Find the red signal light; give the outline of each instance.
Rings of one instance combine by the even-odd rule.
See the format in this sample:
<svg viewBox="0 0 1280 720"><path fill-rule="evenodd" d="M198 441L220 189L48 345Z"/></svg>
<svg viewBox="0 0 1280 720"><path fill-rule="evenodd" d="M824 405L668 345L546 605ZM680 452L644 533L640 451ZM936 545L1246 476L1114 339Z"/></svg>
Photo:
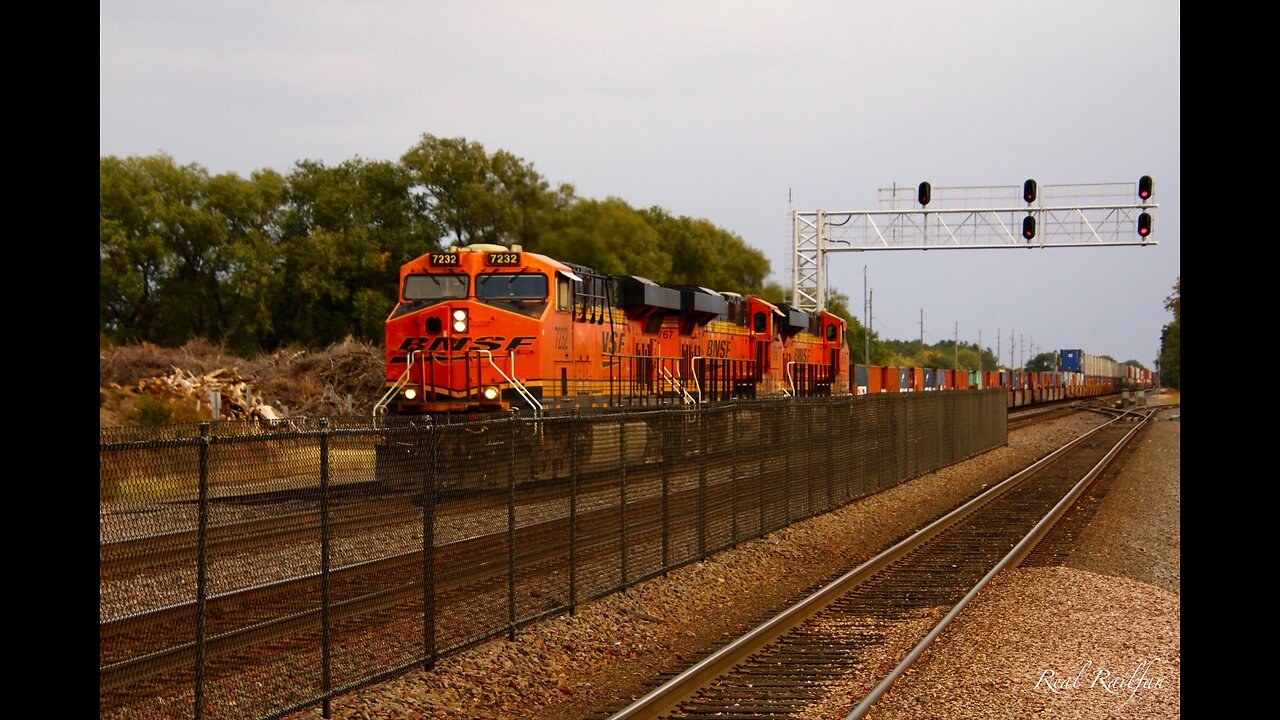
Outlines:
<svg viewBox="0 0 1280 720"><path fill-rule="evenodd" d="M1153 195L1153 179L1147 175L1143 175L1138 182L1138 195L1143 201L1150 199Z"/></svg>
<svg viewBox="0 0 1280 720"><path fill-rule="evenodd" d="M931 199L931 186L929 182L921 182L918 187L918 201L921 206L927 206Z"/></svg>
<svg viewBox="0 0 1280 720"><path fill-rule="evenodd" d="M1022 232L1024 239L1031 240L1035 235L1036 230L1035 227L1035 220L1033 216L1028 215L1028 216L1024 218Z"/></svg>
<svg viewBox="0 0 1280 720"><path fill-rule="evenodd" d="M1144 237L1149 236L1152 231L1152 218L1150 214L1146 212L1139 214L1137 226L1139 236Z"/></svg>

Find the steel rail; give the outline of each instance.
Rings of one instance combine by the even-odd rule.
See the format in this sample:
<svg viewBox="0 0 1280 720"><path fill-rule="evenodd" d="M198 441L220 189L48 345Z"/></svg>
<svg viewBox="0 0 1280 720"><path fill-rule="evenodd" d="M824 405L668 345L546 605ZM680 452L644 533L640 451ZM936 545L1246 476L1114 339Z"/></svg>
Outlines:
<svg viewBox="0 0 1280 720"><path fill-rule="evenodd" d="M1095 481L1129 442L1146 424L1154 414L1154 410L1148 414L1117 442L1073 488L975 585L875 688L846 716L845 720L860 720L870 709L919 658L929 646L980 592L1003 570L1020 562L1045 536L1078 499ZM1107 425L1118 422L1118 418Z"/></svg>
<svg viewBox="0 0 1280 720"><path fill-rule="evenodd" d="M380 578L384 587L333 604L330 611L331 622L391 607L420 594L422 582L416 579L386 587L389 577L420 574L423 553L419 550L351 565L332 571L331 584L351 587L364 578ZM496 553L507 545L507 530L451 542L436 547L436 591L448 591L477 582L504 578L508 563ZM112 691L163 672L187 666L195 658L196 642L186 642L100 666L100 692ZM318 625L320 607L216 633L205 644L206 659ZM222 614L225 609L280 597L296 598L314 593L321 579L318 572L210 597L208 612ZM100 642L104 645L159 625L189 622L196 612L193 601L100 623ZM567 545L534 541L539 538L567 536L571 518L565 517L517 528L517 565L524 566L561 557ZM617 541L614 521L618 510L610 506L577 516L578 551L593 551ZM660 531L662 498L653 496L628 503L635 516L628 525L628 533L635 541L654 540ZM696 499L696 488L675 494L676 501L691 505Z"/></svg>
<svg viewBox="0 0 1280 720"><path fill-rule="evenodd" d="M1009 477L822 588L813 594L735 640L610 716L610 720L652 720L668 713L703 687L781 636L815 615L857 586L971 515L983 506L1017 486L1026 478L1052 463L1112 423L1106 423L1073 440L1014 475Z"/></svg>

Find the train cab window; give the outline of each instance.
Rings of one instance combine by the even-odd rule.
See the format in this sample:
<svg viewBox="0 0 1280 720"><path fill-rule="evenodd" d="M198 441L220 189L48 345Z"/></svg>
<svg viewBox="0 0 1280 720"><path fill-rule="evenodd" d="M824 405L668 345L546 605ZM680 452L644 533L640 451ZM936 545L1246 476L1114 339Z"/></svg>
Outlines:
<svg viewBox="0 0 1280 720"><path fill-rule="evenodd" d="M748 313L744 302L738 301L730 300L728 304L728 311L727 318L730 323L745 327L748 323Z"/></svg>
<svg viewBox="0 0 1280 720"><path fill-rule="evenodd" d="M540 317L548 303L548 279L546 275L538 273L488 273L476 275L476 298L482 302L530 317Z"/></svg>
<svg viewBox="0 0 1280 720"><path fill-rule="evenodd" d="M758 310L754 315L754 332L761 333L765 332L767 328L767 319L765 313Z"/></svg>
<svg viewBox="0 0 1280 720"><path fill-rule="evenodd" d="M835 323L829 323L826 328L826 340L829 342L837 340L837 334L838 330Z"/></svg>
<svg viewBox="0 0 1280 720"><path fill-rule="evenodd" d="M572 287L570 282L567 278L561 277L557 277L557 310L564 311L569 311L572 307Z"/></svg>
<svg viewBox="0 0 1280 720"><path fill-rule="evenodd" d="M547 298L547 278L544 274L508 273L477 275L476 297L480 299L509 299L542 300Z"/></svg>
<svg viewBox="0 0 1280 720"><path fill-rule="evenodd" d="M462 274L411 274L406 276L404 281L403 296L406 301L425 300L465 299L468 295L469 283L469 276Z"/></svg>

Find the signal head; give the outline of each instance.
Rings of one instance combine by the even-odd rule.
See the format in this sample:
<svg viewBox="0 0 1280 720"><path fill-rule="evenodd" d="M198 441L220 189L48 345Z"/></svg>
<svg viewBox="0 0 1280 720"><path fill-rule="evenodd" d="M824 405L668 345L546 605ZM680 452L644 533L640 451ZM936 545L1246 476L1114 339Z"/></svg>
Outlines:
<svg viewBox="0 0 1280 720"><path fill-rule="evenodd" d="M1154 190L1153 186L1154 182L1150 175L1143 175L1138 182L1138 194L1140 199L1145 201L1149 199L1153 196Z"/></svg>
<svg viewBox="0 0 1280 720"><path fill-rule="evenodd" d="M1023 189L1023 199L1029 204L1035 202L1037 195L1037 185L1035 179L1028 179L1024 182Z"/></svg>
<svg viewBox="0 0 1280 720"><path fill-rule="evenodd" d="M927 206L931 199L931 186L929 182L921 182L918 187L918 201L921 206Z"/></svg>

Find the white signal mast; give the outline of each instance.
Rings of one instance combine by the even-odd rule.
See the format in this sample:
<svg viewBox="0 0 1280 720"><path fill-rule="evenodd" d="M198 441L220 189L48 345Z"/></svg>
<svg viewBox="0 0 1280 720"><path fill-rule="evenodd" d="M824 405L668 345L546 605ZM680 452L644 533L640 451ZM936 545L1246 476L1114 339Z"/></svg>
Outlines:
<svg viewBox="0 0 1280 720"><path fill-rule="evenodd" d="M1152 177L1144 176L1135 183L1104 183L1038 186L1034 180L1024 181L1021 196L1017 186L933 187L928 183L880 189L878 210L793 211L792 306L811 311L825 309L827 253L896 250L1005 249L1037 249L1071 247L1147 246L1159 244L1152 238L1154 210Z"/></svg>

